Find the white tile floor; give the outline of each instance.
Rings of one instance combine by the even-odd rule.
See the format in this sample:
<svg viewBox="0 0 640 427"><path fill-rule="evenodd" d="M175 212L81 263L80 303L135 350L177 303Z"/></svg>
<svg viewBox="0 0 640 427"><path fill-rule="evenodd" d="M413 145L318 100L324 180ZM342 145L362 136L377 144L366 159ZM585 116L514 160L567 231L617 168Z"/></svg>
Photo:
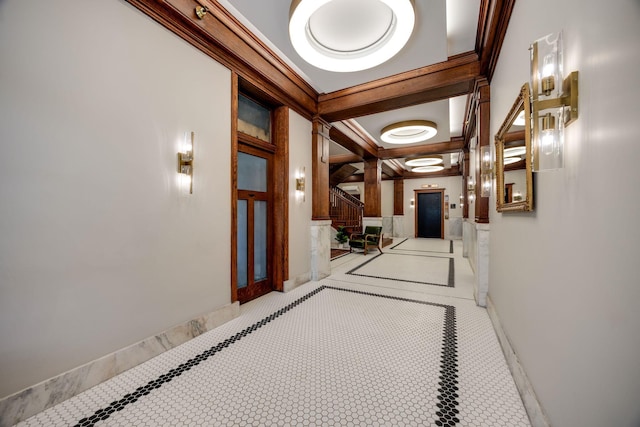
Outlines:
<svg viewBox="0 0 640 427"><path fill-rule="evenodd" d="M321 282L309 283L286 294L273 293L242 306L240 317L19 424L26 426L100 425L121 426L157 426L161 425L214 426L380 425L521 426L530 425L485 310L476 306L472 299L471 274L467 261L460 257L460 242L453 242L454 253L443 253L443 240L411 239L380 256L351 254L332 262L334 274ZM450 281L450 258L455 266L453 287L427 284L430 280ZM353 270L377 276L347 274ZM441 261L430 262L429 256L438 256ZM366 260L371 262L357 269Z"/></svg>

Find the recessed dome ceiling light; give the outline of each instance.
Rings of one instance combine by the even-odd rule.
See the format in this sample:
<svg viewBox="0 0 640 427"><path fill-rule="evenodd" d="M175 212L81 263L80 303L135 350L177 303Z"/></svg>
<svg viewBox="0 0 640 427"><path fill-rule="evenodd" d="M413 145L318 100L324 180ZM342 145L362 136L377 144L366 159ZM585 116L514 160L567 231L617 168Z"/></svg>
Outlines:
<svg viewBox="0 0 640 427"><path fill-rule="evenodd" d="M506 165L516 163L522 160L520 157L505 157L503 162L505 166Z"/></svg>
<svg viewBox="0 0 640 427"><path fill-rule="evenodd" d="M381 137L382 141L393 144L406 144L424 141L429 139L437 134L437 125L433 122L425 120L412 120L410 121L405 121L392 124L383 128L381 132Z"/></svg>
<svg viewBox="0 0 640 427"><path fill-rule="evenodd" d="M426 166L437 165L443 163L443 160L441 156L425 156L411 159L405 161L405 165L412 167Z"/></svg>
<svg viewBox="0 0 640 427"><path fill-rule="evenodd" d="M359 71L371 68L385 62L399 52L409 39L415 25L415 13L412 0L292 0L290 8L289 27L290 40L297 53L310 64L325 70L339 72Z"/></svg>
<svg viewBox="0 0 640 427"><path fill-rule="evenodd" d="M423 166L412 168L412 172L423 173L434 172L441 171L445 168L441 165L431 165L429 166Z"/></svg>
<svg viewBox="0 0 640 427"><path fill-rule="evenodd" d="M526 152L526 148L521 146L520 147L516 147L508 148L504 150L504 157L512 157L524 155Z"/></svg>

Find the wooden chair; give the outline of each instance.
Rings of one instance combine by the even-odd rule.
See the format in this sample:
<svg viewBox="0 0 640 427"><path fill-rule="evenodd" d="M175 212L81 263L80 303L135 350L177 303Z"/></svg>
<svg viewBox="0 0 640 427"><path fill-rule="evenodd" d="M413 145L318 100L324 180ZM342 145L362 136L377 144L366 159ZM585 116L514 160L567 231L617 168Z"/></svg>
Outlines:
<svg viewBox="0 0 640 427"><path fill-rule="evenodd" d="M381 254L382 252L382 227L376 226L367 226L364 231L364 233L355 233L350 236L349 240L350 252L353 252L354 248L363 250L366 256L368 248L373 247L377 248Z"/></svg>

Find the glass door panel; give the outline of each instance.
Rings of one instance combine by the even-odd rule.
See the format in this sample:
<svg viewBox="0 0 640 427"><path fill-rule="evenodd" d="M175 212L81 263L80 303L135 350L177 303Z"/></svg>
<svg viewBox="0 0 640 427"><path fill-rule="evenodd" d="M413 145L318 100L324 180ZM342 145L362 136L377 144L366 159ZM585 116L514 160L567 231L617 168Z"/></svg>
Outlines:
<svg viewBox="0 0 640 427"><path fill-rule="evenodd" d="M237 211L237 288L245 288L248 284L248 231L248 200L238 200Z"/></svg>
<svg viewBox="0 0 640 427"><path fill-rule="evenodd" d="M257 281L263 280L267 278L267 202L265 201L256 200L254 203L254 280Z"/></svg>
<svg viewBox="0 0 640 427"><path fill-rule="evenodd" d="M267 192L267 159L249 154L240 152L238 154L238 190L249 190L261 192Z"/></svg>

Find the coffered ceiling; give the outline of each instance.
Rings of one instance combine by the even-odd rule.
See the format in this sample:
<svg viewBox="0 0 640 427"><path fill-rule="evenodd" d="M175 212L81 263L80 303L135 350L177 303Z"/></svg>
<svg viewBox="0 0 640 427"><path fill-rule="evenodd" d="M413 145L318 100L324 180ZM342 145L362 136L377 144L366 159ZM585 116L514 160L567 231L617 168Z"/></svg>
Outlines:
<svg viewBox="0 0 640 427"><path fill-rule="evenodd" d="M320 94L333 92L446 61L449 57L476 50L479 16L482 12L484 0L415 0L416 24L409 42L397 55L379 66L366 70L346 73L325 71L308 64L295 51L289 38L288 23L291 0L219 0L220 5L224 7L275 52ZM432 144L450 141L452 137L461 137L467 96L454 97L353 118L378 146L385 148L397 148L380 140L380 130L389 124L405 120L430 120L438 125L438 134L425 143ZM342 27L332 28L330 19L324 31L331 34L345 33ZM348 153L344 148L332 144L331 155ZM366 8L367 2L377 0L349 0L350 4ZM404 166L402 157L399 163ZM336 23L342 22L336 18Z"/></svg>

